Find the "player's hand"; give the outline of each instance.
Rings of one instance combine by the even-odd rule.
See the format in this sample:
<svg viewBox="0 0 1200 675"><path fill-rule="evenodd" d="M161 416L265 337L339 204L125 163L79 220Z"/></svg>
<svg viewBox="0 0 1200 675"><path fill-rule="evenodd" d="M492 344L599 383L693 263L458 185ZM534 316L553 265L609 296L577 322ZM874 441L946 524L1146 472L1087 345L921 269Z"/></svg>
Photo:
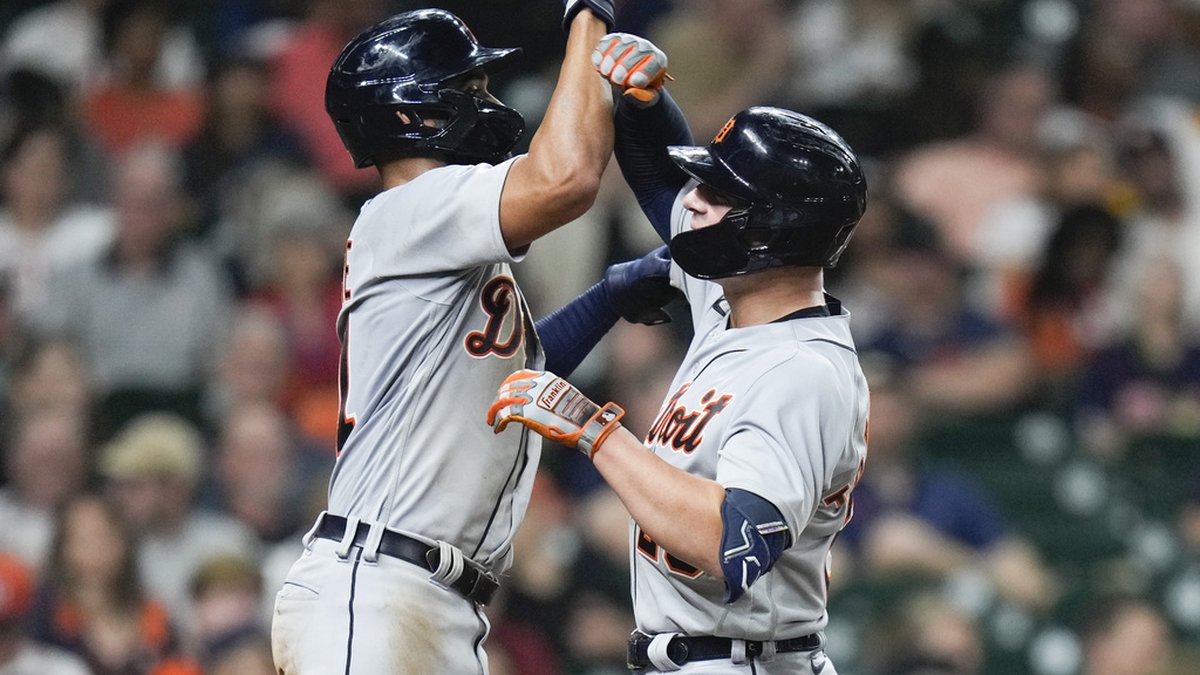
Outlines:
<svg viewBox="0 0 1200 675"><path fill-rule="evenodd" d="M667 245L663 245L640 258L610 266L605 272L604 281L607 287L610 306L626 321L648 325L655 325L670 322L672 317L662 308L676 298L682 296L681 292L670 284L669 273L671 261Z"/></svg>
<svg viewBox="0 0 1200 675"><path fill-rule="evenodd" d="M486 422L497 433L502 432L510 422L516 421L548 439L577 449L591 459L606 438L620 426L619 422L625 411L612 402L601 407L590 400L567 381L549 372L530 370L520 370L509 376L500 387L497 398L487 411Z"/></svg>
<svg viewBox="0 0 1200 675"><path fill-rule="evenodd" d="M649 40L626 33L610 33L601 39L592 54L592 62L597 71L613 85L621 90L623 96L639 107L650 107L657 103L661 95L660 91L664 83L669 77L667 70L668 60L666 55Z"/></svg>
<svg viewBox="0 0 1200 675"><path fill-rule="evenodd" d="M613 0L564 0L564 12L563 27L564 31L569 33L572 21L577 13L584 9L588 9L598 18L605 23L607 30L611 31L615 24L615 10Z"/></svg>

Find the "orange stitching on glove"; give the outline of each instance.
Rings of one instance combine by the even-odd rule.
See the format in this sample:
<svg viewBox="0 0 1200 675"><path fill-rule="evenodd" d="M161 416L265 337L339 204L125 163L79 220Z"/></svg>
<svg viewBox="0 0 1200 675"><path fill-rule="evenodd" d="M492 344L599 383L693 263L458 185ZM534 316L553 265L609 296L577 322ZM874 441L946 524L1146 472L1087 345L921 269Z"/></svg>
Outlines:
<svg viewBox="0 0 1200 675"><path fill-rule="evenodd" d="M645 64L653 60L655 55L653 54L648 54L635 64L629 71L622 85L626 87L630 86L629 82L633 75L637 73Z"/></svg>
<svg viewBox="0 0 1200 675"><path fill-rule="evenodd" d="M615 70L629 54L633 52L637 49L637 45L635 44L629 47L621 56L614 61L613 71Z"/></svg>

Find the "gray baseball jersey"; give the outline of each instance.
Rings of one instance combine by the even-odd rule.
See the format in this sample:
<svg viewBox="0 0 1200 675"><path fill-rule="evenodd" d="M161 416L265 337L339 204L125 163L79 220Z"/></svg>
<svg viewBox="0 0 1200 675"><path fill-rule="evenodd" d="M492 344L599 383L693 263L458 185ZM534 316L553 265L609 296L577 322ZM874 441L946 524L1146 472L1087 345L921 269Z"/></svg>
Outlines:
<svg viewBox="0 0 1200 675"><path fill-rule="evenodd" d="M344 300L337 327L342 341L342 405L338 455L329 491L329 512L384 523L390 528L430 540L439 539L458 546L468 556L501 572L511 560L510 541L526 510L540 451L540 437L518 425L498 436L482 421L502 381L517 368L540 367L543 361L527 306L514 282L508 263L515 261L502 239L499 221L500 194L512 159L497 165L452 165L428 171L409 183L379 194L363 207L347 241Z"/></svg>
<svg viewBox="0 0 1200 675"><path fill-rule="evenodd" d="M631 531L632 588L638 629L650 634L669 632L758 640L787 639L818 631L826 625L826 586L830 545L851 514L849 496L865 463L868 392L849 329L849 314L794 319L744 328L727 328L728 308L720 285L686 276L676 265L671 276L690 301L695 335L658 416L644 440L648 448L671 465L729 487L743 489L769 500L783 514L794 540L771 571L758 580L744 596L728 606L723 601L724 583L669 555L632 522ZM672 215L673 232L690 226L690 214L677 198Z"/></svg>

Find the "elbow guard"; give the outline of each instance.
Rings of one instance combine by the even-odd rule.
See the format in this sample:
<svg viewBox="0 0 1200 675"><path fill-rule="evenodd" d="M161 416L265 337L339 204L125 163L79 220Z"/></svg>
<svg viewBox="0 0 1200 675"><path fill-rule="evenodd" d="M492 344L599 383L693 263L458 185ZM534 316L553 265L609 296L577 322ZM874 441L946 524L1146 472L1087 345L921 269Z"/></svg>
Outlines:
<svg viewBox="0 0 1200 675"><path fill-rule="evenodd" d="M722 521L723 525L720 560L726 584L725 603L731 603L739 599L759 577L768 572L783 553L792 543L791 533L780 511L767 500L751 492L735 488L726 490L726 496L722 508Z"/></svg>

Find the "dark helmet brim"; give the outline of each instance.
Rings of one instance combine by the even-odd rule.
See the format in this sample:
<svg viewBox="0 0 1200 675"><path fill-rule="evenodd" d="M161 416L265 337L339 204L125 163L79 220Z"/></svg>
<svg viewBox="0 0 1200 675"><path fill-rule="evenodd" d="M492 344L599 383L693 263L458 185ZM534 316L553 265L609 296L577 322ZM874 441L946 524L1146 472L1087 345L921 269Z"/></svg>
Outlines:
<svg viewBox="0 0 1200 675"><path fill-rule="evenodd" d="M494 48L478 47L471 59L466 62L466 68L450 77L455 77L476 69L481 68L490 75L508 68L522 52L522 48Z"/></svg>
<svg viewBox="0 0 1200 675"><path fill-rule="evenodd" d="M750 187L714 156L707 146L668 146L668 155L686 173L699 182L731 196L747 199Z"/></svg>

